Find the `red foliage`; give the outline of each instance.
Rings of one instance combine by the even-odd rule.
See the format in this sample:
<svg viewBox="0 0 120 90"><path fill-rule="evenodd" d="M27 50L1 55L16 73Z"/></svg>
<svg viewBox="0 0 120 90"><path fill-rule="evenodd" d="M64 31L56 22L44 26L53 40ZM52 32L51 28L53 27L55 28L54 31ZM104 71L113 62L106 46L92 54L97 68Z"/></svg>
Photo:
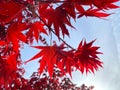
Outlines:
<svg viewBox="0 0 120 90"><path fill-rule="evenodd" d="M26 29L26 25L22 23L16 22L12 24L10 24L12 25L8 28L6 37L7 39L7 43L12 43L13 47L13 50L16 52L18 52L19 47L19 43L17 42L21 41L25 43L27 42L27 40L26 36L21 32Z"/></svg>
<svg viewBox="0 0 120 90"><path fill-rule="evenodd" d="M92 45L94 41L91 41L91 42L87 44L85 40L84 43L82 40L78 47L78 49L75 53L75 58L76 62L75 60L76 64L82 73L84 72L84 69L86 69L86 73L92 71L94 74L94 69L97 70L99 65L101 68L102 66L102 62L100 62L98 57L97 54L101 54L103 53L96 51L100 48L96 46L92 46Z"/></svg>
<svg viewBox="0 0 120 90"><path fill-rule="evenodd" d="M61 30L64 37L65 33L67 35L69 35L68 28L67 30L66 25L68 25L72 27L71 23L70 22L70 17L67 12L67 11L62 8L62 7L58 7L54 9L53 8L49 8L47 9L43 12L42 12L41 16L46 19L47 19L47 22L50 27L53 25L51 24L53 24L56 35L59 37L60 31Z"/></svg>
<svg viewBox="0 0 120 90"><path fill-rule="evenodd" d="M19 3L17 3L13 0L1 0L0 5L0 25L1 23L4 24L9 23L14 19L17 17L19 17L19 15L22 11L23 8L22 7Z"/></svg>
<svg viewBox="0 0 120 90"><path fill-rule="evenodd" d="M110 14L106 12L107 10L112 9L118 8L120 7L114 4L115 2L119 2L119 0L0 0L0 82L1 88L5 88L7 90L14 90L9 86L13 85L22 90L24 89L22 88L29 90L36 90L29 85L27 80L22 77L24 69L21 67L23 63L20 57L21 48L23 45L25 43L29 45L33 44L34 40L41 43L41 45L37 46L31 46L34 48L40 49L40 52L27 61L25 62L28 62L39 58L40 67L39 68L39 73L42 74L46 69L49 74L51 78L53 75L54 67L56 67L61 70L62 75L66 75L67 72L71 77L72 70L76 69L83 73L85 70L87 74L89 72L95 72L93 71L98 70L99 67L102 67L102 63L97 55L102 53L98 51L99 47L97 46L93 46L93 41L92 41L88 43L87 44L85 40L80 41L79 47L75 49L68 44L61 38L65 36L65 35L69 36L70 30L69 32L68 26L74 28L75 28L70 21L72 19L71 18L75 20L84 16L90 17L105 18L110 15ZM55 42L52 46L52 44L48 44L46 39L43 34L48 35L46 36L52 38L52 33L57 37L59 41L63 41L61 45L57 45ZM50 43L52 43L52 40L50 39ZM87 6L87 10L85 7L83 6ZM22 89L19 87L21 85Z"/></svg>
<svg viewBox="0 0 120 90"><path fill-rule="evenodd" d="M30 28L28 32L27 31L27 35L28 39L30 37L35 37L35 40L38 42L40 32L41 33L47 34L46 30L44 28L44 24L43 24L39 22L34 22L36 23L31 23L29 26Z"/></svg>

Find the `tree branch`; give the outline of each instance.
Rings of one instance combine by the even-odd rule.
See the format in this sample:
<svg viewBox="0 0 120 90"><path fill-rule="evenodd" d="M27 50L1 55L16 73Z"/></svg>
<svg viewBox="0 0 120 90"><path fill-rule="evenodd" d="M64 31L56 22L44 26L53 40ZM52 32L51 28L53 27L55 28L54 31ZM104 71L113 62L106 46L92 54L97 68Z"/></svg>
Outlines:
<svg viewBox="0 0 120 90"><path fill-rule="evenodd" d="M38 16L39 18L48 28L55 36L57 36L53 29L41 18ZM58 37L60 40L70 48L74 50L77 50L75 49L67 43L60 37Z"/></svg>
<svg viewBox="0 0 120 90"><path fill-rule="evenodd" d="M58 37L54 30L41 18L35 11L34 6L33 6L29 4L30 5L27 5L30 11L40 19L47 27L52 33L56 36L65 44L70 48L73 50L77 50L75 49L67 43L60 37Z"/></svg>

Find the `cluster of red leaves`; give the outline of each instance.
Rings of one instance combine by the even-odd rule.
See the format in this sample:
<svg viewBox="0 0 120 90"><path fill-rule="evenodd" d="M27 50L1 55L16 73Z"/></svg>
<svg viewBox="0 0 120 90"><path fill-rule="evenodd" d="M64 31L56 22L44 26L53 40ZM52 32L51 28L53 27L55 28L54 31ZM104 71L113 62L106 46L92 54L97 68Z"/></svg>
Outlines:
<svg viewBox="0 0 120 90"><path fill-rule="evenodd" d="M93 90L94 86L89 86L89 87L83 84L84 85L79 86L79 87L72 83L72 82L69 78L65 77L63 77L61 78L60 74L61 74L59 70L55 69L53 72L53 76L51 78L45 73L44 72L41 76L38 72L34 72L29 80L25 79L18 74L17 73L17 78L16 80L12 80L11 84L8 88L8 90ZM0 90L3 90L3 86L1 84L0 86Z"/></svg>
<svg viewBox="0 0 120 90"><path fill-rule="evenodd" d="M62 34L64 38L65 35L69 36L69 32L68 27L76 28L70 23L71 18L75 20L84 16L103 18L104 18L110 15L109 13L106 13L107 10L112 9L118 8L120 7L114 4L114 3L120 1L118 0L0 0L0 81L0 85L2 83L6 84L5 89L10 83L13 78L17 79L16 73L21 71L20 70L20 52L21 48L23 45L25 43L29 45L33 44L34 40L38 41L36 42L40 42L45 45L43 46L32 46L35 48L40 49L40 52L34 56L29 60L27 62L35 59L40 58L40 64L39 73L41 73L45 70L48 70L50 77L51 75L52 77L54 65L55 66L60 69L64 76L68 72L71 76L71 72L75 69L79 70L83 73L86 69L86 72L93 72L94 74L94 70L97 70L99 66L102 67L102 63L98 57L97 54L101 54L101 53L97 51L99 47L95 46L92 45L94 41L89 42L91 43L86 43L86 41L81 41L77 49L74 49L69 45L61 38L61 34ZM55 34L58 38L58 39L63 41L63 44L59 45L54 44L52 45L48 45L47 42L43 36L42 37L43 34L49 37L51 33ZM85 7L83 6L87 6L87 8Z"/></svg>
<svg viewBox="0 0 120 90"><path fill-rule="evenodd" d="M64 74L69 73L71 76L71 73L73 70L75 68L79 70L83 73L85 69L86 71L86 73L91 71L92 72L94 73L94 69L97 70L99 66L102 67L102 62L100 62L98 57L97 54L101 54L101 53L97 51L99 47L95 46L92 46L92 45L94 41L90 42L91 43L86 43L86 41L81 41L81 42L78 47L78 49L74 50L64 50L67 48L63 45L65 44L60 44L62 45L58 46L55 44L52 46L32 46L35 48L40 49L40 52L34 56L29 60L26 62L28 62L35 59L40 58L40 68L39 70L40 74L47 68L48 71L50 76L52 76L54 66L58 67Z"/></svg>
<svg viewBox="0 0 120 90"><path fill-rule="evenodd" d="M17 60L18 56L17 54L12 54L8 56L1 56L0 59L0 88L3 88L1 90L5 89L4 88L8 90L9 86L7 85L12 85L13 81L16 81L18 79L17 75L18 77L19 73L23 73L22 69L20 67L19 69L20 61Z"/></svg>

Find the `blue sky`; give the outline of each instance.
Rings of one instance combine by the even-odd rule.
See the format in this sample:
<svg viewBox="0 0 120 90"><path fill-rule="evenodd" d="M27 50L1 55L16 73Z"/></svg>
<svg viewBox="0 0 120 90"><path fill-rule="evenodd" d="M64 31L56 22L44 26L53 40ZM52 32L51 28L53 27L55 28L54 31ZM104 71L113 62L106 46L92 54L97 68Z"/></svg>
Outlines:
<svg viewBox="0 0 120 90"><path fill-rule="evenodd" d="M119 41L120 35L120 21L119 23L120 17L120 10L118 10L116 14L116 15L111 16L107 19L109 20L104 20L96 18L84 18L79 21L79 23L77 23L77 31L79 28L79 30L76 34L76 40L80 39L79 38L78 36L80 35L80 38L83 37L90 41L96 38L97 39L95 45L99 45L101 47L99 51L101 51L105 54L101 55L100 56L101 60L104 62L103 69L99 69L99 71L94 74L90 74L86 76L84 73L84 75L78 74L75 73L74 76L73 81L78 83L81 84L81 82L86 84L89 85L95 85L95 90L119 90L120 84L119 67L120 69L120 48L120 39Z"/></svg>
<svg viewBox="0 0 120 90"><path fill-rule="evenodd" d="M70 36L72 37L68 38L66 36L65 41L71 45L76 48L81 40L84 38L88 41L88 42L92 40L97 39L95 43L94 44L99 46L102 47L98 50L104 53L103 55L99 55L103 63L104 61L103 69L101 68L100 67L99 71L95 72L95 76L94 74L87 74L89 75L83 74L83 75L79 72L74 72L73 75L73 79L72 77L73 82L79 85L80 85L83 83L85 83L87 85L93 85L95 86L95 90L120 90L118 89L120 86L120 78L119 74L120 74L119 70L120 66L120 39L119 41L120 35L120 21L119 23L120 17L120 9L118 9L116 14L109 17L108 16L108 20L106 20L95 18L89 18L84 17L77 20L77 23L72 22L76 28L76 30L72 30L70 27ZM24 47L26 48L22 50L22 57L24 60L28 60L29 59L34 55L36 54L38 50L30 48L27 46ZM37 60L34 61L24 66L26 68L26 72L25 77L29 77L30 74L38 68L39 64L37 62L39 61Z"/></svg>

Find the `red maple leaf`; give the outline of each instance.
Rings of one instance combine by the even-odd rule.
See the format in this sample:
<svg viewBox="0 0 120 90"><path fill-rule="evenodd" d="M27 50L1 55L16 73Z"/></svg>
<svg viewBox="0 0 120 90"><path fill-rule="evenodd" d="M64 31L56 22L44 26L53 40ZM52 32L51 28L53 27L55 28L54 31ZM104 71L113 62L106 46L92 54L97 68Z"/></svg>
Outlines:
<svg viewBox="0 0 120 90"><path fill-rule="evenodd" d="M14 23L8 28L7 35L7 42L10 43L12 42L14 51L18 52L19 44L19 40L25 43L27 43L27 38L26 37L22 32L24 29L25 31L27 27L26 24L22 23L14 22L16 23Z"/></svg>
<svg viewBox="0 0 120 90"><path fill-rule="evenodd" d="M68 14L70 16L74 19L76 18L76 14L75 9L73 2L69 2L71 3L63 3L61 6Z"/></svg>
<svg viewBox="0 0 120 90"><path fill-rule="evenodd" d="M67 27L66 29L66 25L71 26L69 27L73 27L70 22L70 17L69 17L67 12L65 12L67 11L61 8L63 7L58 7L54 9L53 8L49 8L44 11L41 15L42 17L46 18L49 26L50 28L53 24L55 32L58 37L60 36L60 31L61 31L63 36L66 35L70 36L69 35L69 33Z"/></svg>
<svg viewBox="0 0 120 90"><path fill-rule="evenodd" d="M80 17L85 15L86 16L96 17L101 18L109 16L111 14L109 14L102 12L98 9L93 9L91 8L85 11L85 10L81 8L81 12L79 9L80 13L81 14L77 17L80 18Z"/></svg>
<svg viewBox="0 0 120 90"><path fill-rule="evenodd" d="M112 3L114 3L120 1L118 0L71 0L73 4L75 1L77 5L78 4L91 6L94 5L95 6L99 9L101 10L102 9L113 9L118 8L120 7Z"/></svg>
<svg viewBox="0 0 120 90"><path fill-rule="evenodd" d="M39 22L35 22L29 25L30 27L29 31L27 33L27 37L32 37L30 36L35 37L36 41L38 42L40 32L41 33L43 33L47 35L47 33L44 27L45 25Z"/></svg>
<svg viewBox="0 0 120 90"><path fill-rule="evenodd" d="M94 69L97 70L99 65L101 67L102 67L102 63L98 57L97 54L101 54L103 53L96 51L100 48L96 46L92 46L92 45L95 40L93 41L89 42L91 43L86 43L86 41L83 42L82 40L78 47L77 51L75 53L75 57L74 61L75 59L77 69L78 69L83 73L86 68L86 73L92 71L94 74Z"/></svg>
<svg viewBox="0 0 120 90"><path fill-rule="evenodd" d="M72 76L71 71L72 73L73 69L73 68L75 64L74 63L74 50L69 50L71 51L63 51L61 56L60 54L60 58L58 62L57 61L57 66L61 71L64 76L67 72L72 78Z"/></svg>
<svg viewBox="0 0 120 90"><path fill-rule="evenodd" d="M40 49L40 52L33 57L29 60L24 63L26 63L30 61L35 59L40 58L40 67L39 72L42 73L44 69L47 69L49 73L50 76L52 76L53 72L54 65L56 65L56 63L60 58L61 52L62 54L62 49L64 48L63 45L58 46L55 44L52 46L32 46L35 48Z"/></svg>
<svg viewBox="0 0 120 90"><path fill-rule="evenodd" d="M7 43L5 41L0 40L0 46L3 46Z"/></svg>
<svg viewBox="0 0 120 90"><path fill-rule="evenodd" d="M120 1L118 0L94 0L93 4L97 7L99 8L97 9L113 9L118 8L120 7L112 3L114 3Z"/></svg>
<svg viewBox="0 0 120 90"><path fill-rule="evenodd" d="M0 2L0 25L1 23L4 24L8 23L14 19L18 16L19 16L20 13L21 15L22 9L23 7L18 3L17 3L12 0L7 1L9 0L4 1L6 2Z"/></svg>
<svg viewBox="0 0 120 90"><path fill-rule="evenodd" d="M17 63L16 59L17 57L17 55L16 54L12 54L8 56L4 56L0 57L0 80L2 80L1 83L4 83L6 87L5 88L9 87L8 86L8 84L9 84L14 80L16 79Z"/></svg>

